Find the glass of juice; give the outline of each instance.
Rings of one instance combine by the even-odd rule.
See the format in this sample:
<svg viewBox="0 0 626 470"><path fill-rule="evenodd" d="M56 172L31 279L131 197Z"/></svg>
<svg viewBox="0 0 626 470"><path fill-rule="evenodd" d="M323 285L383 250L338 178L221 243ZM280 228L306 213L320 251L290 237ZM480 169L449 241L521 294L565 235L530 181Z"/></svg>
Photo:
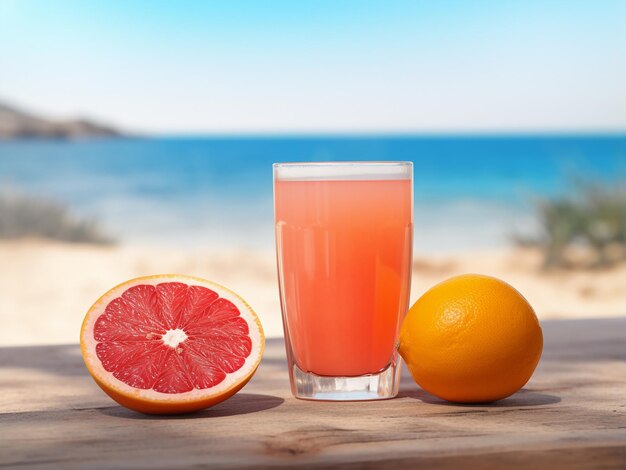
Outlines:
<svg viewBox="0 0 626 470"><path fill-rule="evenodd" d="M413 167L411 162L320 162L316 163L274 163L274 196L278 275L287 355L292 392L296 398L316 400L369 400L390 398L397 395L401 369L397 346L400 324L408 308L410 287L413 229Z"/></svg>

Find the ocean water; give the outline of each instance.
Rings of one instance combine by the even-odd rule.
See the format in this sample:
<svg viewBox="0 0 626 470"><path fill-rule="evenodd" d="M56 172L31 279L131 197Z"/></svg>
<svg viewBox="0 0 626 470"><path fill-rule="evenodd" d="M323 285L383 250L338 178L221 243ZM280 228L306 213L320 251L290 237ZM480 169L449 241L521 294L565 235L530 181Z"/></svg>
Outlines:
<svg viewBox="0 0 626 470"><path fill-rule="evenodd" d="M184 248L238 247L248 249L273 249L272 163L292 161L371 160L410 160L414 162L415 196L415 252L422 253L491 248L508 244L512 233L535 233L539 229L533 211L533 201L570 191L572 178L583 176L611 179L617 175L626 176L626 140L625 136L554 137L542 136L508 137L293 137L157 138L84 141L42 141L0 142L0 188L57 199L67 203L77 215L98 218L105 230L124 243L177 246Z"/></svg>

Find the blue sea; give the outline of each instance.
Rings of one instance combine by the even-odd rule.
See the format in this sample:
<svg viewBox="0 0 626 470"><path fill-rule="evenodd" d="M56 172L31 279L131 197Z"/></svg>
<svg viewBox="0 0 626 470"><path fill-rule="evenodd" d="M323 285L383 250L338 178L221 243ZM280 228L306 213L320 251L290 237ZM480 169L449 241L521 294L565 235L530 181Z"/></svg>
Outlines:
<svg viewBox="0 0 626 470"><path fill-rule="evenodd" d="M609 180L626 176L626 135L613 136L427 137L180 137L77 141L26 141L0 142L0 188L54 199L67 203L76 216L97 218L105 230L125 244L178 246L187 249L226 247L252 249L273 249L272 163L295 161L364 160L410 160L414 162L415 194L415 251L426 253L497 247L510 243L511 233L537 234L538 226L532 205L539 199L553 197L570 192L572 179L582 176Z"/></svg>

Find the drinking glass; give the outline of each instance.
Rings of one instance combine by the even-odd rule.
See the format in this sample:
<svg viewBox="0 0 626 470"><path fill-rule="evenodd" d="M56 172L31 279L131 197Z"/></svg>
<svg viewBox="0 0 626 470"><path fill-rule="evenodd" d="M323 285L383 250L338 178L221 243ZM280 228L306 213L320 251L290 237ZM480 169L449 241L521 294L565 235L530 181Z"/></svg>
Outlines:
<svg viewBox="0 0 626 470"><path fill-rule="evenodd" d="M400 324L408 308L410 287L413 229L413 168L411 162L320 162L316 163L274 163L274 200L278 274L286 348L292 393L298 398L316 400L370 400L390 398L397 395L401 368L397 345Z"/></svg>

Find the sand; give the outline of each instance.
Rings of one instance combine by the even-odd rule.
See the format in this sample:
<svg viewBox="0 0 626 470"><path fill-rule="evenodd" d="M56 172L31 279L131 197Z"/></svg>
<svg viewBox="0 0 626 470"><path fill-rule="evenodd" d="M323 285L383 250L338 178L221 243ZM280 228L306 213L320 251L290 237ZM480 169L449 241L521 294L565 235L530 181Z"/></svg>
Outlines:
<svg viewBox="0 0 626 470"><path fill-rule="evenodd" d="M76 343L83 316L94 301L109 288L132 277L161 273L182 273L204 277L222 284L237 292L249 302L260 317L268 337L282 336L282 327L276 277L274 252L225 250L215 252L148 247L142 248L125 246L109 247L69 244L35 240L0 241L0 346ZM561 271L546 273L540 271L541 255L535 251L510 249L423 257L415 257L411 297L413 302L431 286L455 274L474 272L493 275L506 280L524 294L534 307L540 319L587 318L626 316L626 265L602 271Z"/></svg>

